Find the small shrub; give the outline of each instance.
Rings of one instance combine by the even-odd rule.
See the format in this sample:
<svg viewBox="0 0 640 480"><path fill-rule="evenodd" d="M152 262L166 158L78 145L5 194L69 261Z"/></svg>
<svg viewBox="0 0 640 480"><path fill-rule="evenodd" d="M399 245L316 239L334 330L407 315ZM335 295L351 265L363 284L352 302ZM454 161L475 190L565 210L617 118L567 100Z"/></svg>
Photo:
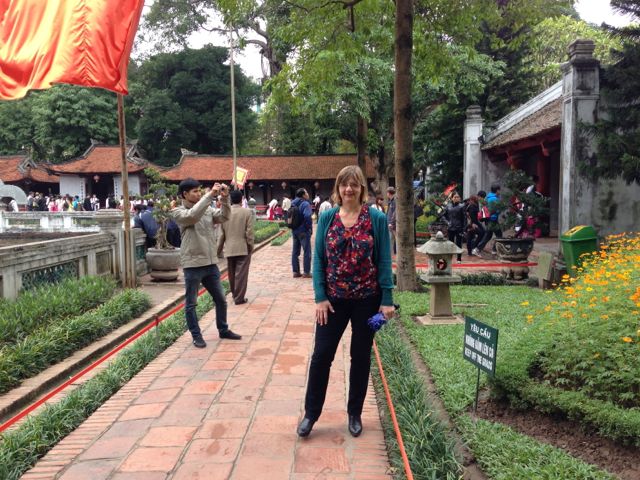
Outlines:
<svg viewBox="0 0 640 480"><path fill-rule="evenodd" d="M278 233L279 229L278 224L274 222L257 222L255 223L267 224L265 225L261 225L260 228L256 227L254 235L254 240L256 244L264 241L269 238Z"/></svg>
<svg viewBox="0 0 640 480"><path fill-rule="evenodd" d="M290 230L287 230L273 240L272 239L271 245L274 246L280 246L287 242L291 237L292 235Z"/></svg>
<svg viewBox="0 0 640 480"><path fill-rule="evenodd" d="M480 273L473 273L461 275L462 280L461 284L464 285L486 286L497 285L507 285L508 281L504 275L488 272L482 272Z"/></svg>
<svg viewBox="0 0 640 480"><path fill-rule="evenodd" d="M24 292L14 301L6 301L0 302L0 346L17 343L36 330L56 321L61 321L67 318L81 314L107 301L114 294L116 287L116 281L110 277L84 277L80 279L69 279L54 285L49 285L32 290Z"/></svg>
<svg viewBox="0 0 640 480"><path fill-rule="evenodd" d="M150 299L144 292L136 290L126 290L95 310L40 329L14 345L5 345L0 351L0 393L4 393L16 386L25 378L29 378L67 357L73 353L136 317L150 307Z"/></svg>

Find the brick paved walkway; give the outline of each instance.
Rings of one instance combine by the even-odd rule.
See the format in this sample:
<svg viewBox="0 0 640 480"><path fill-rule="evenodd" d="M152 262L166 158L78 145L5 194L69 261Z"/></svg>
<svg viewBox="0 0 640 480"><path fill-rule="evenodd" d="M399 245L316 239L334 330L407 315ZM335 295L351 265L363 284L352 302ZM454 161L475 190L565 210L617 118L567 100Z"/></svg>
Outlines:
<svg viewBox="0 0 640 480"><path fill-rule="evenodd" d="M348 343L343 342L333 365L325 411L308 439L299 439L294 431L303 411L304 386L313 339L313 300L311 280L290 277L290 241L282 247L267 247L254 255L249 281L248 304L240 306L229 305L229 322L232 329L244 336L242 341L220 341L212 321L214 315L212 311L201 320L208 347L202 351L192 347L189 334L184 335L107 402L77 429L54 448L22 479L100 480L219 479L297 479L392 479L387 473L389 465L373 389L370 385L363 415L364 432L360 438L352 438L346 429L346 384L348 377Z"/></svg>

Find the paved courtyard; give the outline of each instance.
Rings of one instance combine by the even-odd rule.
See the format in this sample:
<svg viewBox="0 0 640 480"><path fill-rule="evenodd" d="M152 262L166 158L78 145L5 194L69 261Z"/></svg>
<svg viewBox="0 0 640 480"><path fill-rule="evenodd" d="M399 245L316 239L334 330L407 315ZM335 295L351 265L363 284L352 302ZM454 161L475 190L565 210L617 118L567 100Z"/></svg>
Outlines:
<svg viewBox="0 0 640 480"><path fill-rule="evenodd" d="M309 438L299 439L294 430L303 413L303 401L308 364L313 343L314 307L311 280L291 277L290 241L283 246L263 248L252 259L247 305L229 305L229 324L233 330L243 335L242 341L218 340L212 311L201 320L208 347L201 350L194 348L187 333L149 365L21 478L27 479L102 480L239 479L392 479L374 392L370 385L363 415L364 432L360 438L352 438L347 429L346 397L349 357L345 335L333 365L325 409Z"/></svg>

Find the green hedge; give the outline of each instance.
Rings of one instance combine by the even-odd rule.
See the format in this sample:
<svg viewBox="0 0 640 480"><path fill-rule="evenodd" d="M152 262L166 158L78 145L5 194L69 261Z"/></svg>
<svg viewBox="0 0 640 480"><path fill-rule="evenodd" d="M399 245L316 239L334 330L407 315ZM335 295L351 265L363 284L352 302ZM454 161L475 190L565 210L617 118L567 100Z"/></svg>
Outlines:
<svg viewBox="0 0 640 480"><path fill-rule="evenodd" d="M385 375L388 383L406 451L414 477L418 479L461 479L462 468L454 453L454 444L448 436L446 429L438 420L428 400L424 384L413 363L411 353L399 334L398 327L395 322L391 322L376 334L376 342L378 346ZM399 472L404 472L403 464L398 450L393 429L387 419L385 423L385 435L394 452L391 456L392 462ZM379 399L386 398L383 391L376 362L374 360L374 377Z"/></svg>
<svg viewBox="0 0 640 480"><path fill-rule="evenodd" d="M267 225L263 225L259 228L256 227L254 235L255 240L254 240L256 244L264 241L269 238L278 233L279 227L277 223L273 222L255 222L258 223L263 223Z"/></svg>
<svg viewBox="0 0 640 480"><path fill-rule="evenodd" d="M279 236L272 240L271 245L274 246L280 246L287 242L291 237L292 235L291 230L287 229L286 231Z"/></svg>
<svg viewBox="0 0 640 480"><path fill-rule="evenodd" d="M139 315L150 307L150 300L147 294L138 290L126 290L94 310L38 330L16 344L3 347L0 351L0 393L4 393L18 385L23 380L37 374L99 338L114 330Z"/></svg>
<svg viewBox="0 0 640 480"><path fill-rule="evenodd" d="M17 429L6 432L0 436L0 478L8 480L17 480L57 443L76 428L88 417L160 353L172 344L187 330L182 310L161 323L157 330L144 335L131 346L118 355L107 368L70 393L59 402L45 407L42 412L28 417ZM197 313L200 317L212 308L213 304L210 295L204 295L198 299ZM228 292L228 284L224 287Z"/></svg>
<svg viewBox="0 0 640 480"><path fill-rule="evenodd" d="M114 294L116 287L116 281L110 277L84 277L80 279L69 279L57 284L42 287L21 293L15 301L6 301L0 302L0 346L18 342L36 330L54 321L60 321L73 316L79 315L107 301Z"/></svg>

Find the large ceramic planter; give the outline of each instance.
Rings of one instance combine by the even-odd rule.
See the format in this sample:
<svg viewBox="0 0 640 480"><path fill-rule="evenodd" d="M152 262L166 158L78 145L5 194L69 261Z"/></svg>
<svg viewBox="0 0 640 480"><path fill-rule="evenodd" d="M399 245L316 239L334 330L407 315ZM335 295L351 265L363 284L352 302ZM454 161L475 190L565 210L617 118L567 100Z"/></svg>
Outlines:
<svg viewBox="0 0 640 480"><path fill-rule="evenodd" d="M534 238L504 238L495 240L496 250L498 258L501 263L527 263L529 255L533 249L534 242ZM506 266L502 268L503 275L516 280L522 280L528 278L529 268L526 266Z"/></svg>
<svg viewBox="0 0 640 480"><path fill-rule="evenodd" d="M175 281L178 277L180 262L180 249L163 249L151 248L147 250L146 260L150 270L150 275L154 280L165 281Z"/></svg>

